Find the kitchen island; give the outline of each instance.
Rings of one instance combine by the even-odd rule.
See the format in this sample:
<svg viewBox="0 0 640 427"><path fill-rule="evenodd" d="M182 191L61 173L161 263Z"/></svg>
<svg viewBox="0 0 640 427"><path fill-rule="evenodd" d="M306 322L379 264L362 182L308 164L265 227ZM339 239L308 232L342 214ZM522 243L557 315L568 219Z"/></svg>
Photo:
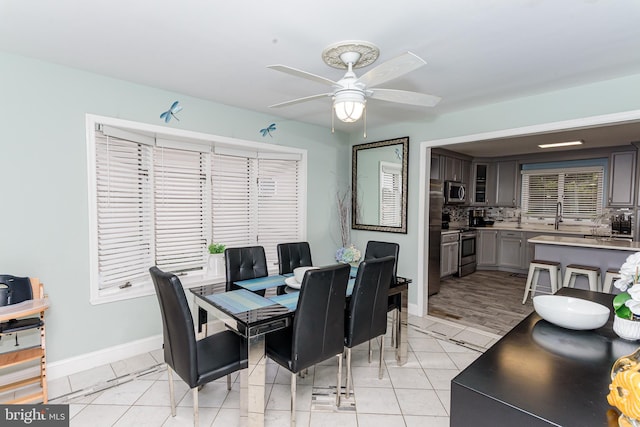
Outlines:
<svg viewBox="0 0 640 427"><path fill-rule="evenodd" d="M593 238L572 237L551 235L540 235L529 239L528 242L535 245L535 260L559 261L563 268L570 264L578 264L599 267L603 278L608 269L619 269L629 255L640 251L640 242L633 242L617 240L601 240ZM588 289L587 281L581 277L576 281L576 288ZM546 286L548 282L547 278L541 275L540 285Z"/></svg>

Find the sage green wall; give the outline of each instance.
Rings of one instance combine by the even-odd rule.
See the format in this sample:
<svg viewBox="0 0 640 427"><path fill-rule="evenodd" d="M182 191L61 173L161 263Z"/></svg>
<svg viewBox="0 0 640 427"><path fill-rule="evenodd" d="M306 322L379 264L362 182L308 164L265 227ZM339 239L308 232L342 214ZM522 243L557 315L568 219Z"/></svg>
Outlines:
<svg viewBox="0 0 640 427"><path fill-rule="evenodd" d="M439 139L521 127L635 110L640 110L640 98L637 91L640 86L640 74L564 89L483 106L443 115L425 117L424 123L402 123L381 128L372 128L376 123L368 123L367 140L363 140L358 129L351 133L351 145L409 136L408 234L404 235L400 234L353 230L351 239L359 248L365 248L367 240L382 240L400 243L399 275L413 278L417 277L418 263L423 262L417 258L418 251L419 155L421 142ZM417 283L410 287L409 303L417 303ZM367 108L375 108L373 103Z"/></svg>
<svg viewBox="0 0 640 427"><path fill-rule="evenodd" d="M312 126L209 102L199 99L12 55L0 54L0 194L2 201L0 212L0 273L37 277L44 283L52 304L47 314L47 353L49 363L162 333L156 296L93 306L89 302L89 249L85 114L89 113L160 125L159 114L176 99L185 109L179 114L180 122L173 120L165 126L231 137L308 149L308 239L311 244L314 262L323 264L335 262L333 256L340 242L335 215L335 193L338 185L344 186L349 180L348 162L350 149L347 134L332 134L329 127ZM277 127L272 138L260 136L259 130L276 121Z"/></svg>

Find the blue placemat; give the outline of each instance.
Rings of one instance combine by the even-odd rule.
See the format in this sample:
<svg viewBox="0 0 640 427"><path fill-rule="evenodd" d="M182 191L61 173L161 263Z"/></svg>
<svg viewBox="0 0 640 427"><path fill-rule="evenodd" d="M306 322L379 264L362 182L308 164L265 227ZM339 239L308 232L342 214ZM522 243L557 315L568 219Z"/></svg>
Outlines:
<svg viewBox="0 0 640 427"><path fill-rule="evenodd" d="M284 306L290 310L295 310L297 307L299 292L292 292L281 295L274 296L269 298L271 301L275 302ZM355 279L350 279L347 286L346 295L349 296L352 294L355 282Z"/></svg>
<svg viewBox="0 0 640 427"><path fill-rule="evenodd" d="M241 281L235 282L235 284L243 288L253 292L283 285L285 284L285 277L281 275L274 275L272 276L262 277L253 279L249 279Z"/></svg>
<svg viewBox="0 0 640 427"><path fill-rule="evenodd" d="M270 300L284 306L290 310L294 310L297 308L297 304L299 295L299 292L293 292L271 297Z"/></svg>
<svg viewBox="0 0 640 427"><path fill-rule="evenodd" d="M351 266L350 269L350 277L351 277L355 278L357 275L358 267L356 266Z"/></svg>
<svg viewBox="0 0 640 427"><path fill-rule="evenodd" d="M273 305L273 301L244 289L236 290L212 295L205 297L215 304L234 314L245 312L266 307Z"/></svg>

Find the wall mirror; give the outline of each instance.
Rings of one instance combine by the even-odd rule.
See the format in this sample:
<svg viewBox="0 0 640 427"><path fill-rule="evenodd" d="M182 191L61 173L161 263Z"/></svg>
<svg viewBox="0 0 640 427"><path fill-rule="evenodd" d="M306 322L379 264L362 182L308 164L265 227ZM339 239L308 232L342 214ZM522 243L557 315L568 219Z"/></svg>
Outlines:
<svg viewBox="0 0 640 427"><path fill-rule="evenodd" d="M407 194L408 172L408 149L409 137L394 139L356 145L352 147L352 229L403 233L407 233Z"/></svg>

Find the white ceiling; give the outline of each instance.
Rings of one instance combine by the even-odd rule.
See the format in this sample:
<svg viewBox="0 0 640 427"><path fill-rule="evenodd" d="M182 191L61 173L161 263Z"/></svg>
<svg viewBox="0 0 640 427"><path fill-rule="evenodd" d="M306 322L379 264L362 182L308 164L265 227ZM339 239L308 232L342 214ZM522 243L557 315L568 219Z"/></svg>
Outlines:
<svg viewBox="0 0 640 427"><path fill-rule="evenodd" d="M640 72L640 0L399 0L388 2L326 0L311 2L296 0L264 1L160 0L150 1L114 0L99 2L80 0L46 0L14 1L0 0L0 50L39 59L272 115L274 121L289 119L330 127L330 98L316 100L286 108L268 109L268 105L327 91L325 86L265 68L271 64L284 64L338 81L345 72L329 67L320 59L324 47L343 40L363 40L376 44L382 52L376 64L356 71L358 75L401 53L411 51L427 61L427 65L383 86L427 93L444 98L435 108L426 109L372 100L367 104L367 126L371 128L401 121L427 121L442 113ZM362 122L351 124L336 123L336 129L361 132ZM187 115L189 106L183 102L183 115ZM166 105L158 105L159 114Z"/></svg>

